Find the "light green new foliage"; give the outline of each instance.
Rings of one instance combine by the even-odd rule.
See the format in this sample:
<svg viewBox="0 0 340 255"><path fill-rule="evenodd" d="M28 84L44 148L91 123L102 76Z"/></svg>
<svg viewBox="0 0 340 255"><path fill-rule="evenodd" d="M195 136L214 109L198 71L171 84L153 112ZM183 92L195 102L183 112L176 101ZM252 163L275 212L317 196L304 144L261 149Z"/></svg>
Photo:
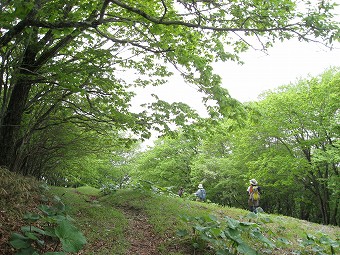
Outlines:
<svg viewBox="0 0 340 255"><path fill-rule="evenodd" d="M164 137L157 140L155 147L138 155L135 162L132 166L131 174L132 178L151 181L161 186L166 187L172 186L176 189L182 186L186 187L190 187L190 163L195 154L197 142L193 140L189 140L186 136L179 134L174 137Z"/></svg>
<svg viewBox="0 0 340 255"><path fill-rule="evenodd" d="M339 204L336 193L331 184L338 178L338 159L333 152L338 150L336 141L340 131L333 124L337 122L340 100L339 68L334 68L326 71L318 77L313 77L299 81L295 84L281 87L277 92L268 93L265 99L260 102L256 107L261 113L261 125L252 126L258 140L266 145L257 159L249 163L250 169L255 172L262 180L280 177L277 182L288 190L299 193L299 198L306 197L302 202L308 203L311 199L319 203L320 212L322 216L322 221L326 224L331 223L338 224L340 218L335 212ZM294 191L298 184L304 191L301 197L301 190ZM316 210L310 209L314 214ZM327 159L322 155L328 155Z"/></svg>
<svg viewBox="0 0 340 255"><path fill-rule="evenodd" d="M78 141L91 136L99 140L105 140L109 137L117 138L108 142L106 149L122 142L131 143L133 137L123 138L122 133L134 134L139 138L148 138L153 127L167 133L172 124L184 126L197 117L188 107L178 103L168 104L156 98L137 114L130 106L134 86L143 88L147 85L161 86L176 68L186 82L192 84L204 94L203 102L212 118L217 119L223 116L234 119L240 118L239 104L229 96L228 91L221 87L221 78L213 72L212 64L216 61L240 61L239 54L251 47L265 50L276 42L296 37L301 40L319 40L327 45L339 37L339 24L333 17L333 3L328 1L298 1L286 0L254 1L250 0L234 1L147 1L141 0L131 1L74 0L68 1L62 0L37 2L33 0L14 0L1 3L0 38L1 79L0 98L1 104L0 150L1 154L0 165L12 167L11 171L40 176L45 172L52 172L66 154L69 160L74 162L74 151L97 152L101 149L100 142L88 143ZM70 140L65 137L58 139L59 132L67 134L71 131L76 139Z"/></svg>

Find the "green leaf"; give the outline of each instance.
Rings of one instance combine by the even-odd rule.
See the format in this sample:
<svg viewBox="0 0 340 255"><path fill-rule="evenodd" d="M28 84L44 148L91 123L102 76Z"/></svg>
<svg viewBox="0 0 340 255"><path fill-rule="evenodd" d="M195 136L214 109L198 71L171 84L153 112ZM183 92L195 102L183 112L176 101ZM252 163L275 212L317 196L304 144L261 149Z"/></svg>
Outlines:
<svg viewBox="0 0 340 255"><path fill-rule="evenodd" d="M34 233L30 232L25 232L25 234L29 239L34 240L38 240L39 239Z"/></svg>
<svg viewBox="0 0 340 255"><path fill-rule="evenodd" d="M240 226L247 227L253 226L258 224L251 222L240 222Z"/></svg>
<svg viewBox="0 0 340 255"><path fill-rule="evenodd" d="M193 242L193 247L197 249L198 248L201 246L199 244L195 242L194 244Z"/></svg>
<svg viewBox="0 0 340 255"><path fill-rule="evenodd" d="M237 229L237 228L240 224L240 222L229 217L225 217L225 219L229 227L229 228L233 229Z"/></svg>
<svg viewBox="0 0 340 255"><path fill-rule="evenodd" d="M55 196L54 195L54 199L56 203L55 208L56 206L56 210L57 208L59 212L64 212L66 207L65 206L65 205L60 198L61 197Z"/></svg>
<svg viewBox="0 0 340 255"><path fill-rule="evenodd" d="M56 228L55 233L60 240L62 244L62 247L65 252L77 252L87 243L85 238L81 232L67 220L63 220Z"/></svg>
<svg viewBox="0 0 340 255"><path fill-rule="evenodd" d="M205 241L209 242L213 242L215 240L211 238L209 234L208 236L206 233L200 233L200 238Z"/></svg>
<svg viewBox="0 0 340 255"><path fill-rule="evenodd" d="M307 233L307 235L306 235L308 240L315 240L316 239L314 235Z"/></svg>
<svg viewBox="0 0 340 255"><path fill-rule="evenodd" d="M55 215L55 211L51 206L45 205L40 205L38 208L44 213L49 216Z"/></svg>
<svg viewBox="0 0 340 255"><path fill-rule="evenodd" d="M219 222L217 217L214 215L209 215L209 217L212 221L217 222Z"/></svg>
<svg viewBox="0 0 340 255"><path fill-rule="evenodd" d="M187 230L185 229L181 230L178 230L176 233L178 236L183 237L188 235L189 234Z"/></svg>
<svg viewBox="0 0 340 255"><path fill-rule="evenodd" d="M269 240L269 239L264 236L263 235L261 232L256 229L252 232L252 235L262 242L263 243L267 244L271 247L273 247L271 248L275 247L275 244Z"/></svg>
<svg viewBox="0 0 340 255"><path fill-rule="evenodd" d="M10 242L10 243L13 247L17 249L21 249L30 247L31 243L30 245L30 241L27 240L15 239L11 241Z"/></svg>
<svg viewBox="0 0 340 255"><path fill-rule="evenodd" d="M21 226L21 230L24 232L34 232L44 235L47 233L43 230L34 226L23 226L22 228Z"/></svg>
<svg viewBox="0 0 340 255"><path fill-rule="evenodd" d="M259 253L255 250L246 244L244 243L240 243L237 248L237 251L241 253L241 254L252 255L258 255Z"/></svg>
<svg viewBox="0 0 340 255"><path fill-rule="evenodd" d="M238 229L227 229L229 230L225 230L224 232L228 238L238 243L242 242L242 239L240 237L240 233Z"/></svg>
<svg viewBox="0 0 340 255"><path fill-rule="evenodd" d="M290 241L285 238L281 237L280 236L277 240L282 243L288 245L292 244L291 243Z"/></svg>
<svg viewBox="0 0 340 255"><path fill-rule="evenodd" d="M55 228L51 227L46 227L44 231L45 231L45 235L52 237L56 237L55 230Z"/></svg>
<svg viewBox="0 0 340 255"><path fill-rule="evenodd" d="M28 238L20 234L15 232L14 234L13 232L10 239L12 240L13 238L13 240L18 239L23 240L27 240Z"/></svg>
<svg viewBox="0 0 340 255"><path fill-rule="evenodd" d="M14 248L19 249L27 248L31 246L31 242L29 238L22 235L18 233L13 233L10 238L10 243Z"/></svg>
<svg viewBox="0 0 340 255"><path fill-rule="evenodd" d="M253 212L251 212L247 214L246 217L250 219L257 219L258 217L258 215Z"/></svg>
<svg viewBox="0 0 340 255"><path fill-rule="evenodd" d="M193 227L200 232L203 232L209 229L208 227L204 227L199 225L197 225Z"/></svg>
<svg viewBox="0 0 340 255"><path fill-rule="evenodd" d="M42 217L38 214L26 213L23 217L24 219L30 221L30 222L34 222L40 219Z"/></svg>
<svg viewBox="0 0 340 255"><path fill-rule="evenodd" d="M56 222L60 222L64 220L67 220L67 216L62 215L58 214L59 215L51 216L51 220L52 219Z"/></svg>
<svg viewBox="0 0 340 255"><path fill-rule="evenodd" d="M213 235L217 237L217 236L222 237L223 234L224 236L224 234L221 228L213 228L211 229L210 230L210 231Z"/></svg>
<svg viewBox="0 0 340 255"><path fill-rule="evenodd" d="M35 251L32 247L28 247L30 248L26 248L21 250L14 254L17 255L39 255L39 253Z"/></svg>

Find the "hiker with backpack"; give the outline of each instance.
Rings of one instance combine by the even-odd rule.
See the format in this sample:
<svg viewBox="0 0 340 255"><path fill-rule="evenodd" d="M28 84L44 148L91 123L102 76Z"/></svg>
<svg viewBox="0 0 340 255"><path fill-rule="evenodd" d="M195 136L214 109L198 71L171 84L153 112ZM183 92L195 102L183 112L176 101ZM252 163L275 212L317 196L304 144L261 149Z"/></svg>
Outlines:
<svg viewBox="0 0 340 255"><path fill-rule="evenodd" d="M184 188L182 187L181 186L178 192L178 196L181 197L183 196L184 192Z"/></svg>
<svg viewBox="0 0 340 255"><path fill-rule="evenodd" d="M247 190L248 196L249 196L248 200L249 210L252 212L257 213L257 208L259 207L259 203L260 199L261 189L256 180L255 179L251 179L250 181L250 185Z"/></svg>
<svg viewBox="0 0 340 255"><path fill-rule="evenodd" d="M195 194L197 198L198 201L204 202L206 199L206 193L205 189L204 189L202 184L199 184L198 187L198 189L196 193Z"/></svg>

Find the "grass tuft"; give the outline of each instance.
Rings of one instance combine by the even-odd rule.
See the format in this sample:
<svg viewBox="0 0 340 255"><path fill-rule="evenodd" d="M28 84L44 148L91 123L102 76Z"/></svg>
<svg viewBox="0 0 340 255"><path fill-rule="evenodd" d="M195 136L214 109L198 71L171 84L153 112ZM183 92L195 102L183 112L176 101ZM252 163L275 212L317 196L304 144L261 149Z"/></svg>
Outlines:
<svg viewBox="0 0 340 255"><path fill-rule="evenodd" d="M0 168L0 238L0 248L1 254L5 254L9 255L15 252L9 244L9 240L11 233L19 230L24 223L22 219L24 213L29 211L33 212L41 200L41 183L33 178L28 177L24 177L18 174L11 172L5 168Z"/></svg>

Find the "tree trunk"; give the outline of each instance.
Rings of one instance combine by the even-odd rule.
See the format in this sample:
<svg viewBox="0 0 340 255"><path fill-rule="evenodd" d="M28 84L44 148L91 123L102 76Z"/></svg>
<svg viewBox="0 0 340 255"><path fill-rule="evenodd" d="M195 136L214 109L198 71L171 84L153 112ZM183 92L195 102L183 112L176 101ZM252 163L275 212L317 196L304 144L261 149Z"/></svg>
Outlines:
<svg viewBox="0 0 340 255"><path fill-rule="evenodd" d="M32 86L32 81L31 77L33 76L36 69L34 65L35 59L37 53L33 45L28 45L24 54L23 61L19 68L16 79L17 80L13 86L13 88L8 105L5 111L3 119L1 120L0 135L0 165L8 167L11 171L15 171L15 169L11 169L16 158L16 151L19 145L21 144L17 144L22 118L24 113L30 90Z"/></svg>

